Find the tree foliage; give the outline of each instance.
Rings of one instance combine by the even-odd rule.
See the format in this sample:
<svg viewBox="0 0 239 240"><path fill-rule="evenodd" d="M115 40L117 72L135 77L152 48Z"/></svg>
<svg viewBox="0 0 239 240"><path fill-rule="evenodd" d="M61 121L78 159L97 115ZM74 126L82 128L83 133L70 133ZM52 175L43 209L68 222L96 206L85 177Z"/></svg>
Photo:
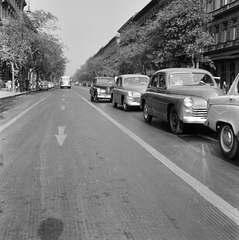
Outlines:
<svg viewBox="0 0 239 240"><path fill-rule="evenodd" d="M109 63L105 61L102 57L91 57L86 61L87 62L78 69L73 77L74 81L85 82L85 81L90 82L92 81L95 76L110 76L112 77L116 75L117 74L116 65L115 63Z"/></svg>
<svg viewBox="0 0 239 240"><path fill-rule="evenodd" d="M121 47L123 50L123 56L119 66L126 71L139 71L139 69L144 70L144 68L177 67L184 66L190 62L192 67L197 67L199 62L212 65L213 67L212 61L204 56L204 51L205 47L213 43L213 39L208 29L208 25L211 20L211 16L207 13L206 13L204 0L174 0L157 14L155 18L151 20L142 26L135 24L130 25L121 35ZM126 67L131 69L124 68Z"/></svg>
<svg viewBox="0 0 239 240"><path fill-rule="evenodd" d="M57 20L51 13L47 13L42 10L33 12L27 15L24 12L18 19L9 18L3 19L0 34L0 60L9 64L14 64L16 68L36 72L38 76L44 79L58 78L62 75L64 75L67 60L64 54L64 49L65 47L56 36L52 35L52 31L58 28L56 24Z"/></svg>

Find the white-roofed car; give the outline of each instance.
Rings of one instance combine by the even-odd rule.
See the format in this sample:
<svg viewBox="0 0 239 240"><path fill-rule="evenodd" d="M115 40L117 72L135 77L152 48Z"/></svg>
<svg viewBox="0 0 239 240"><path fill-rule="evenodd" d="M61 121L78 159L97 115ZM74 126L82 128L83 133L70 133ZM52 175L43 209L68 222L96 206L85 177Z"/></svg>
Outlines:
<svg viewBox="0 0 239 240"><path fill-rule="evenodd" d="M229 159L235 159L239 157L239 74L238 74L230 88L227 94L223 96L213 97L209 99L207 107L208 109L207 122L206 120L205 125L219 134L219 145L223 156Z"/></svg>
<svg viewBox="0 0 239 240"><path fill-rule="evenodd" d="M150 79L148 76L140 74L126 74L124 75L120 75L116 80L116 85L112 91L111 96L112 94L112 103L113 107L117 107L117 105L123 105L123 107L124 111L128 111L130 108L135 107L140 107L140 98L141 94L145 91L148 85Z"/></svg>

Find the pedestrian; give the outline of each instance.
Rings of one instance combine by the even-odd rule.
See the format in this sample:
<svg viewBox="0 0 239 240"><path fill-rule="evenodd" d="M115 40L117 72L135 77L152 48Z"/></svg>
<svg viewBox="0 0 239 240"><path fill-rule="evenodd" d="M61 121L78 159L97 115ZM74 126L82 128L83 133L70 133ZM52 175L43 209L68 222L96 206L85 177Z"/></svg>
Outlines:
<svg viewBox="0 0 239 240"><path fill-rule="evenodd" d="M224 80L223 85L223 90L226 95L227 92L227 84Z"/></svg>
<svg viewBox="0 0 239 240"><path fill-rule="evenodd" d="M10 79L9 81L8 79L7 83L6 87L7 85L7 90L10 91L11 91L12 83Z"/></svg>

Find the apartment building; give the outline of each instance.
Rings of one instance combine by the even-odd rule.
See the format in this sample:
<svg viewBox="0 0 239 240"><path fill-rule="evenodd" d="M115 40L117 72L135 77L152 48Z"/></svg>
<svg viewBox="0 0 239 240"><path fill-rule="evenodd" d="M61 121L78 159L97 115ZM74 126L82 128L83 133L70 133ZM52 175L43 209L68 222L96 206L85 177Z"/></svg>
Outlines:
<svg viewBox="0 0 239 240"><path fill-rule="evenodd" d="M215 43L206 50L205 55L209 56L214 62L216 69L209 69L215 76L219 76L221 79L221 83L226 82L229 87L235 77L239 72L239 0L205 0L205 6L207 10L208 14L212 14L213 20L211 24L211 31L213 32ZM173 0L151 0L145 7L133 16L125 23L122 26L118 31L119 35L132 22L136 22L142 25L149 19L151 19L157 14L160 9L162 9ZM116 55L111 55L111 58L107 58L109 50L107 50L111 45L113 41L116 41L114 38L110 41L111 44L108 44L101 48L97 55L98 56L103 56L107 59L114 60L114 58L118 58L119 56L124 50L120 48L119 43L120 39L117 37L117 48L119 48Z"/></svg>
<svg viewBox="0 0 239 240"><path fill-rule="evenodd" d="M213 20L211 26L211 30L213 34L214 38L214 44L207 49L206 55L210 57L214 62L216 68L213 74L221 78L221 84L225 81L229 87L232 83L235 77L239 72L239 0L206 0L206 6L208 14L212 14Z"/></svg>
<svg viewBox="0 0 239 240"><path fill-rule="evenodd" d="M1 0L0 5L0 19L2 19L8 17L15 17L21 13L26 5L27 5L25 0Z"/></svg>

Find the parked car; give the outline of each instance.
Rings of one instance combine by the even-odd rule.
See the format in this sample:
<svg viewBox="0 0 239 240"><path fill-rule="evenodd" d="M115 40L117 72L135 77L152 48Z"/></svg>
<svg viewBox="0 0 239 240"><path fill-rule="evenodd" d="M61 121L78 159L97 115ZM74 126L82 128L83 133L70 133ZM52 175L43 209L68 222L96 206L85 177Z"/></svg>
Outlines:
<svg viewBox="0 0 239 240"><path fill-rule="evenodd" d="M116 80L116 85L112 91L111 95L113 107L117 107L118 104L123 106L123 110L127 111L132 107L140 107L140 101L139 103L140 96L146 89L150 79L148 76L140 74L126 74L124 75L120 75Z"/></svg>
<svg viewBox="0 0 239 240"><path fill-rule="evenodd" d="M211 73L203 69L181 68L171 68L160 70L154 73L147 88L146 92L141 95L140 102L140 106L143 111L143 115L145 122L151 122L153 117L168 122L171 130L174 134L180 134L184 132L185 124L204 124L207 118L207 102L209 98L224 94L222 90L217 85Z"/></svg>
<svg viewBox="0 0 239 240"><path fill-rule="evenodd" d="M219 145L223 156L229 159L234 159L238 158L239 154L239 142L238 144L239 138L239 74L238 74L226 95L211 98L208 102L208 116L205 125L219 134Z"/></svg>
<svg viewBox="0 0 239 240"><path fill-rule="evenodd" d="M114 79L111 77L95 77L90 88L90 93L91 101L99 102L97 101L99 100L105 99L111 101L111 92L115 85Z"/></svg>
<svg viewBox="0 0 239 240"><path fill-rule="evenodd" d="M47 90L48 92L49 87L48 86L48 82L46 81L41 81L40 84L40 88L38 89L43 90Z"/></svg>

